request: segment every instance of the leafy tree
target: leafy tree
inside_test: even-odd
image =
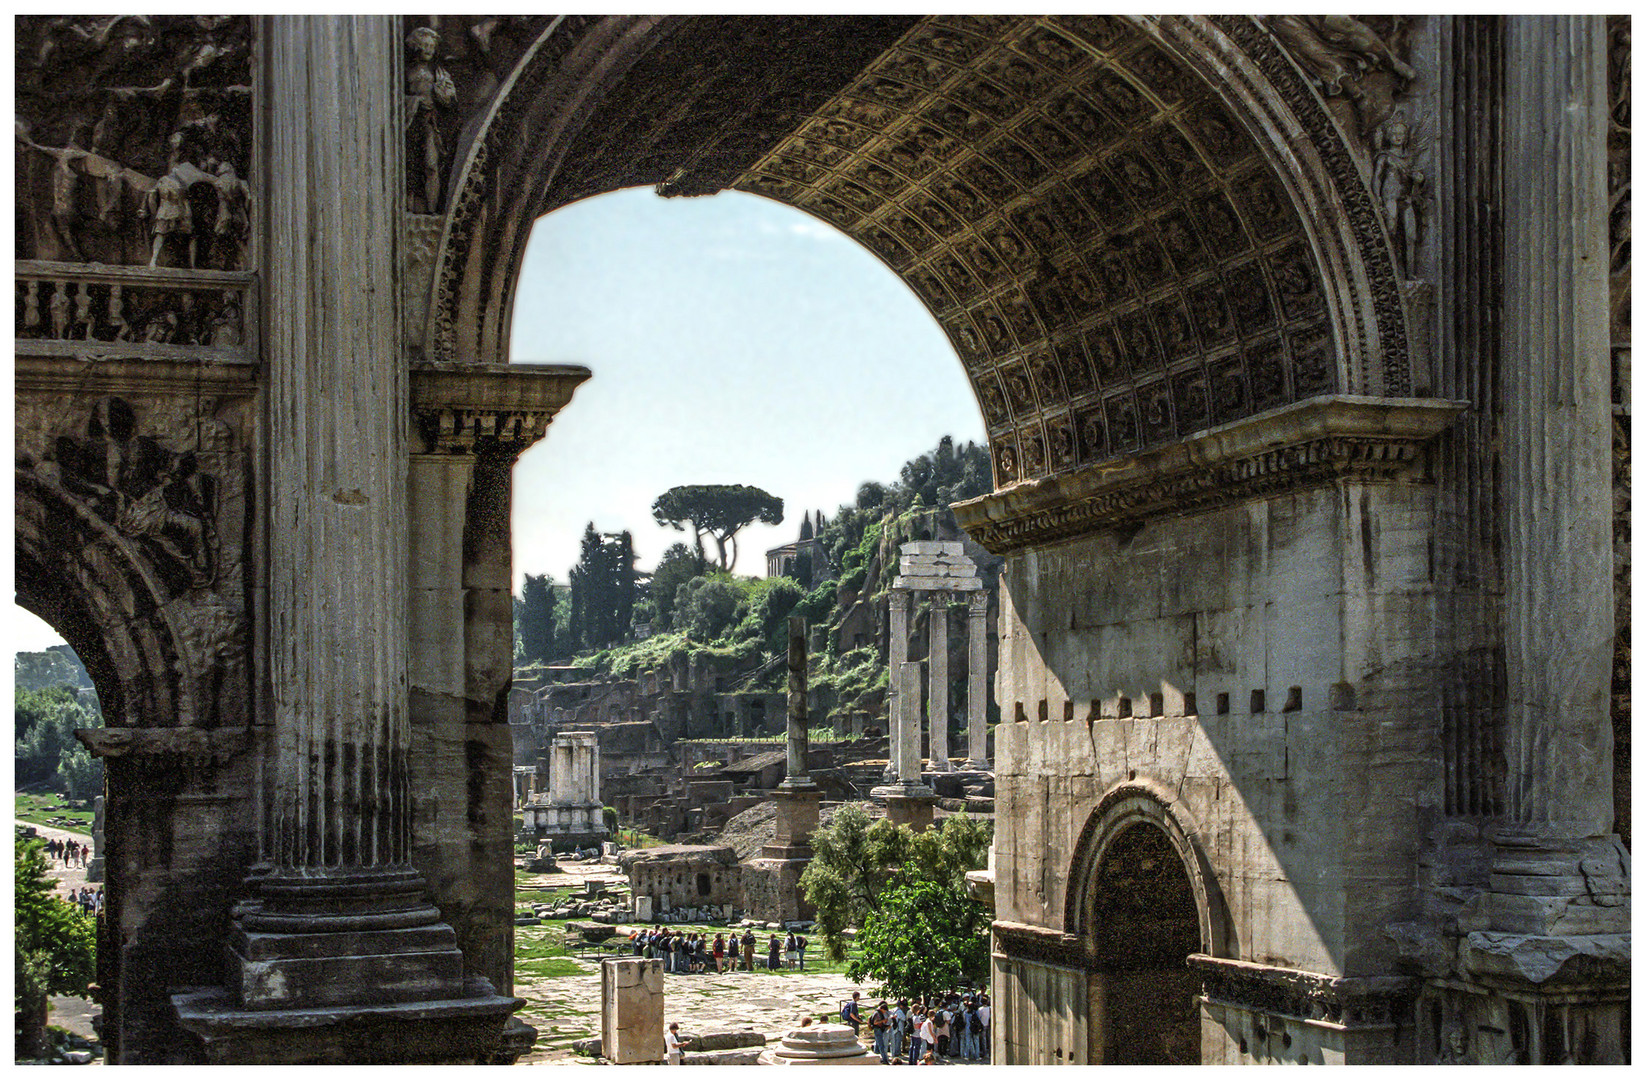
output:
[[[746,485],[687,485],[670,488],[653,502],[652,511],[656,522],[683,531],[688,523],[692,526],[696,550],[701,558],[705,558],[703,538],[706,533],[715,541],[720,569],[729,572],[735,564],[737,556],[735,535],[745,527],[757,521],[771,526],[783,521],[783,500],[759,488]],[[727,550],[728,542],[731,546],[730,559]]]
[[[14,1000],[16,1028],[16,1053],[19,1058],[41,1058],[47,1053],[46,1034],[47,1013],[50,995],[84,995],[96,972],[96,937],[94,921],[75,905],[53,895],[54,884],[47,871],[43,840],[17,835],[14,868],[14,924],[15,945]]]
[[[709,642],[718,639],[735,623],[742,594],[735,583],[723,574],[694,578],[680,588],[676,601],[675,622],[695,640]]]
[[[626,531],[615,534],[599,534],[591,521],[583,534],[579,563],[569,573],[571,608],[567,637],[569,645],[594,650],[607,647],[627,637],[631,629],[633,608],[638,592],[632,536]]]
[[[49,686],[65,685],[77,688],[90,689],[93,685],[85,668],[69,646],[65,644],[51,647],[41,652],[17,652],[14,658],[14,686],[18,689],[43,689]]]
[[[896,826],[885,819],[871,820],[861,807],[847,805],[836,811],[829,821],[812,833],[813,858],[801,875],[800,886],[817,912],[816,923],[828,956],[837,963],[846,958],[848,945],[843,932],[849,926],[865,927],[870,914],[881,907],[886,891],[901,882],[930,881],[965,897],[965,872],[985,868],[992,837],[991,823],[962,813],[945,819],[940,825],[917,834],[905,826]]]
[[[95,757],[83,746],[78,743],[61,751],[57,771],[68,798],[78,800],[90,800],[102,793],[104,776],[102,759]]]
[[[61,781],[57,774],[63,752],[79,746],[73,735],[76,728],[102,727],[101,717],[69,686],[56,686],[38,690],[19,690],[14,694],[16,782],[22,784]]]
[[[527,575],[524,579],[519,616],[520,660],[525,663],[543,662],[553,657],[555,626],[555,587],[547,575]]]
[[[984,907],[946,883],[927,880],[914,880],[885,889],[856,938],[862,954],[849,963],[846,974],[855,982],[873,979],[884,996],[911,997],[945,993],[961,982],[981,983],[986,979],[989,958],[988,917]]]
[[[707,566],[701,556],[683,543],[677,542],[668,547],[652,573],[651,582],[651,596],[656,608],[659,629],[673,629],[677,595],[681,586],[693,578],[702,576]]]

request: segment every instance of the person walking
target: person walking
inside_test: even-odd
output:
[[[672,1066],[681,1065],[683,1060],[683,1050],[678,1031],[679,1027],[678,1022],[671,1022],[668,1026],[665,1036],[667,1063]]]
[[[796,934],[796,953],[798,960],[798,967],[800,971],[805,971],[805,954],[808,944],[807,939],[802,935]]]
[[[886,1001],[880,1001],[868,1021],[873,1032],[874,1050],[883,1065],[888,1063],[890,1016]]]
[[[756,937],[751,927],[745,931],[742,940],[744,959],[744,970],[751,972],[755,969],[755,959]]]
[[[843,1004],[841,1011],[841,1020],[850,1025],[855,1036],[859,1035],[862,1022],[860,1010],[860,995],[859,991],[853,991],[851,999]]]

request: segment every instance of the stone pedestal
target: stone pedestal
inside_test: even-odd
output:
[[[906,825],[916,833],[932,826],[934,820],[935,794],[904,793],[880,795],[881,789],[875,789],[876,799],[883,799],[887,809],[887,819],[895,825]],[[903,792],[909,792],[917,790],[909,786]]]
[[[763,1065],[818,1065],[829,1066],[881,1064],[879,1058],[862,1044],[849,1026],[838,1024],[818,1024],[793,1029],[786,1033],[780,1042],[759,1055],[759,1063]]]
[[[598,846],[609,835],[599,794],[600,770],[598,736],[596,732],[574,731],[557,734],[549,750],[550,778],[548,792],[534,795],[521,807],[523,830],[529,837],[546,841],[561,851]]]
[[[664,977],[661,959],[605,959],[601,966],[602,1056],[615,1065],[662,1063],[665,1057]]]

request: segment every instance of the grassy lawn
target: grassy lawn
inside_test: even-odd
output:
[[[33,824],[54,826],[90,835],[93,814],[90,809],[71,808],[65,801],[64,797],[55,793],[31,794],[18,792],[15,796],[15,817],[20,821]]]

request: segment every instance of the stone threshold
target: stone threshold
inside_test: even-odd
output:
[[[1171,444],[1084,467],[1076,472],[1013,484],[994,493],[951,506],[962,529],[991,553],[1003,556],[1101,530],[1121,527],[1160,517],[1198,513],[1250,499],[1316,485],[1340,478],[1386,482],[1407,477],[1418,463],[1421,448],[1466,409],[1466,401],[1325,394],[1206,430]]]

